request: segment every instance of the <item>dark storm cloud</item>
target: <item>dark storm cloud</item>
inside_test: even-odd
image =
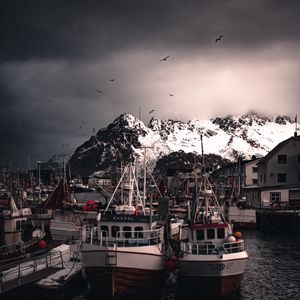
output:
[[[192,1],[176,0],[110,0],[86,1],[82,0],[24,1],[9,0],[0,2],[0,34],[1,38],[0,57],[0,129],[2,144],[0,151],[0,162],[11,160],[23,164],[28,152],[43,158],[66,150],[59,148],[61,144],[71,144],[69,153],[92,134],[92,129],[105,126],[122,112],[128,112],[136,115],[141,104],[144,117],[143,121],[148,122],[146,112],[154,108],[161,118],[176,117],[182,118],[205,117],[227,109],[241,111],[258,108],[288,112],[296,110],[299,97],[300,38],[298,32],[300,12],[300,2],[296,0],[281,1],[261,0]],[[215,40],[221,34],[225,36],[221,44],[216,45]],[[167,55],[171,56],[165,63],[159,60]],[[96,89],[103,90],[103,94],[96,93]],[[108,78],[116,78],[113,83]],[[282,98],[286,104],[282,108]]]
[[[299,12],[300,3],[296,0],[282,1],[263,1],[259,0],[249,1],[176,1],[172,0],[164,1],[143,1],[139,0],[115,1],[76,1],[6,1],[1,3],[1,30],[2,44],[0,55],[1,61],[58,57],[75,58],[102,55],[123,48],[145,45],[149,47],[154,45],[163,47],[168,44],[172,47],[208,46],[220,33],[225,35],[230,41],[231,47],[251,47],[268,44],[273,41],[298,40]]]

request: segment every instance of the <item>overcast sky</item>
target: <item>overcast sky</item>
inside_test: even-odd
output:
[[[32,164],[38,159],[45,160],[53,154],[70,153],[93,134],[93,127],[97,130],[107,125],[123,112],[128,112],[138,117],[140,105],[142,121],[147,124],[150,118],[149,111],[155,109],[154,116],[162,119],[175,118],[185,121],[193,118],[200,119],[246,112],[252,110],[269,114],[286,114],[294,118],[296,113],[300,114],[300,1],[296,0],[206,0],[164,0],[52,1],[25,1],[1,0],[0,5],[0,31],[1,35],[0,58],[0,131],[1,135],[0,164],[10,164],[14,166],[27,166],[28,153]],[[224,36],[219,42],[214,42],[220,35]],[[160,60],[169,55],[165,61]]]

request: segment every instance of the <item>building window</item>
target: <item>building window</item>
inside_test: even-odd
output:
[[[123,228],[123,232],[125,233],[123,233],[125,238],[131,238],[131,227],[129,226],[124,226]]]
[[[297,162],[300,163],[300,154],[298,154],[297,157]]]
[[[286,164],[287,162],[287,155],[278,155],[278,164]]]
[[[258,171],[258,167],[252,167],[252,171],[253,173],[257,173]]]
[[[204,230],[197,230],[196,233],[197,240],[204,240]]]
[[[273,202],[280,202],[281,198],[281,193],[279,192],[271,192],[270,195],[270,201]]]
[[[252,179],[252,184],[254,185],[258,184],[258,179]]]
[[[286,183],[287,181],[287,174],[283,173],[278,173],[278,183]]]
[[[214,239],[215,237],[215,229],[207,229],[207,239]]]

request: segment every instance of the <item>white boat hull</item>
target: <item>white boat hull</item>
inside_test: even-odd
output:
[[[93,288],[100,288],[106,295],[113,296],[117,296],[140,293],[154,288],[160,285],[164,269],[164,258],[160,245],[151,245],[140,247],[108,247],[91,244],[83,244],[81,248],[82,261],[89,281]]]
[[[243,275],[245,271],[246,265],[248,258],[246,251],[232,254],[225,254],[221,257],[218,255],[198,255],[188,254],[179,259],[179,276],[181,284],[186,288],[194,290],[201,290],[202,293],[212,297],[219,296],[227,296],[236,293],[239,289]]]

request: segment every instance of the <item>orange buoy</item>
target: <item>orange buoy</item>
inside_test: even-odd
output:
[[[237,231],[234,233],[234,235],[236,239],[240,239],[242,236],[241,232]]]

